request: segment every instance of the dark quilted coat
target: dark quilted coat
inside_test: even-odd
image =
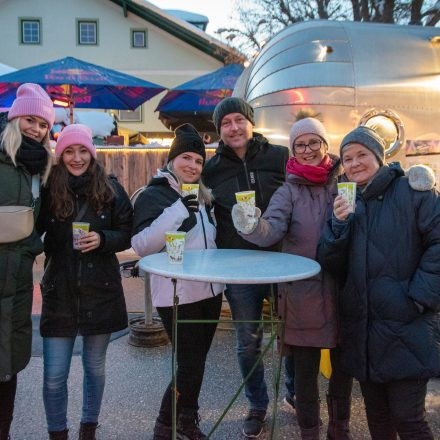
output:
[[[330,220],[326,226],[318,248],[318,260],[324,268],[345,280],[338,299],[341,325],[342,368],[360,381],[368,380],[379,383],[405,379],[429,378],[440,374],[440,204],[439,195],[435,190],[422,192],[412,190],[400,169],[383,166],[362,193],[358,192],[355,214],[350,216],[348,221],[339,223]]]
[[[72,249],[72,224],[86,197],[77,194],[77,206],[75,214],[65,221],[59,221],[50,210],[50,194],[48,190],[42,192],[42,208],[37,227],[40,233],[46,232],[44,243],[44,249],[46,256],[46,269],[42,282],[42,295],[43,303],[40,330],[42,337],[70,337],[78,335],[92,335],[110,333],[127,327],[127,315],[120,274],[118,260],[115,253],[129,248],[132,224],[132,207],[128,197],[121,185],[115,179],[111,180],[117,195],[100,215],[89,205],[81,221],[90,223],[90,230],[99,232],[101,236],[101,247],[85,254]]]

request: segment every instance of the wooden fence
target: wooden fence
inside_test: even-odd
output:
[[[107,172],[115,175],[130,196],[139,188],[148,183],[151,178],[155,175],[157,170],[165,166],[169,150],[165,148],[156,149],[136,148],[97,148],[98,158],[105,167]],[[207,149],[207,158],[211,157],[215,151],[214,149]]]

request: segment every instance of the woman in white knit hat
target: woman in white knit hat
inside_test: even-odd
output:
[[[279,285],[278,311],[285,323],[285,332],[283,352],[287,356],[286,365],[290,371],[294,370],[295,407],[303,440],[318,440],[320,427],[318,378],[321,348],[330,348],[333,366],[327,398],[329,413],[328,439],[351,440],[349,426],[352,379],[339,371],[337,355],[337,323],[335,299],[336,282],[328,273],[323,272],[310,279]],[[338,157],[328,153],[329,137],[323,124],[311,113],[301,112],[291,128],[289,143],[292,155],[287,164],[286,182],[275,192],[263,217],[245,218],[237,204],[232,211],[235,226],[244,238],[260,246],[268,246],[283,239],[282,251],[314,259],[319,238],[328,214],[331,210],[337,191],[336,183],[342,171]]]

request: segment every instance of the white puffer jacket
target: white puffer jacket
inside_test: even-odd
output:
[[[131,244],[136,253],[141,257],[164,251],[165,247],[165,232],[179,229],[184,221],[190,216],[180,197],[180,191],[173,176],[169,173],[159,172],[156,177],[162,178],[164,177],[168,180],[169,190],[177,192],[178,199],[164,210],[150,225],[141,230],[132,237]],[[196,223],[187,233],[185,243],[185,250],[194,249],[216,248],[215,240],[216,236],[216,229],[209,219],[204,205],[200,203],[199,212],[195,213]],[[184,280],[177,280],[177,294],[179,298],[179,304],[193,303],[214,296],[223,292],[224,288],[223,284],[190,281]],[[173,285],[170,278],[151,274],[150,281],[153,305],[157,307],[170,307],[173,303]],[[141,194],[135,204],[135,213],[138,203],[155,203],[154,194],[148,196],[146,192],[143,198]]]

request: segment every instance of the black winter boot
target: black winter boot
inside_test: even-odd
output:
[[[50,432],[49,430],[49,439],[52,440],[68,440],[68,429],[66,429],[62,431],[54,431]]]
[[[301,437],[302,440],[319,440],[320,438],[320,432],[319,425],[312,428],[304,428],[300,427]]]
[[[156,419],[155,425],[154,427],[153,440],[171,440],[172,438],[172,428],[171,426],[161,422],[159,419]]]
[[[377,424],[373,422],[368,421],[368,425],[371,437],[372,440],[397,440],[397,432],[394,426],[391,422],[387,423]]]
[[[96,430],[98,423],[80,423],[80,428],[78,440],[96,440],[95,435]]]
[[[0,425],[0,440],[11,440],[9,433],[12,420],[11,421],[5,422]]]
[[[177,440],[203,440],[208,438],[199,428],[199,424],[200,418],[198,414],[197,410],[191,409],[181,408],[178,415],[177,422]]]
[[[349,429],[349,425],[351,410],[351,397],[344,399],[337,399],[327,395],[327,404],[329,417],[329,421],[327,433],[327,440],[353,440]]]

